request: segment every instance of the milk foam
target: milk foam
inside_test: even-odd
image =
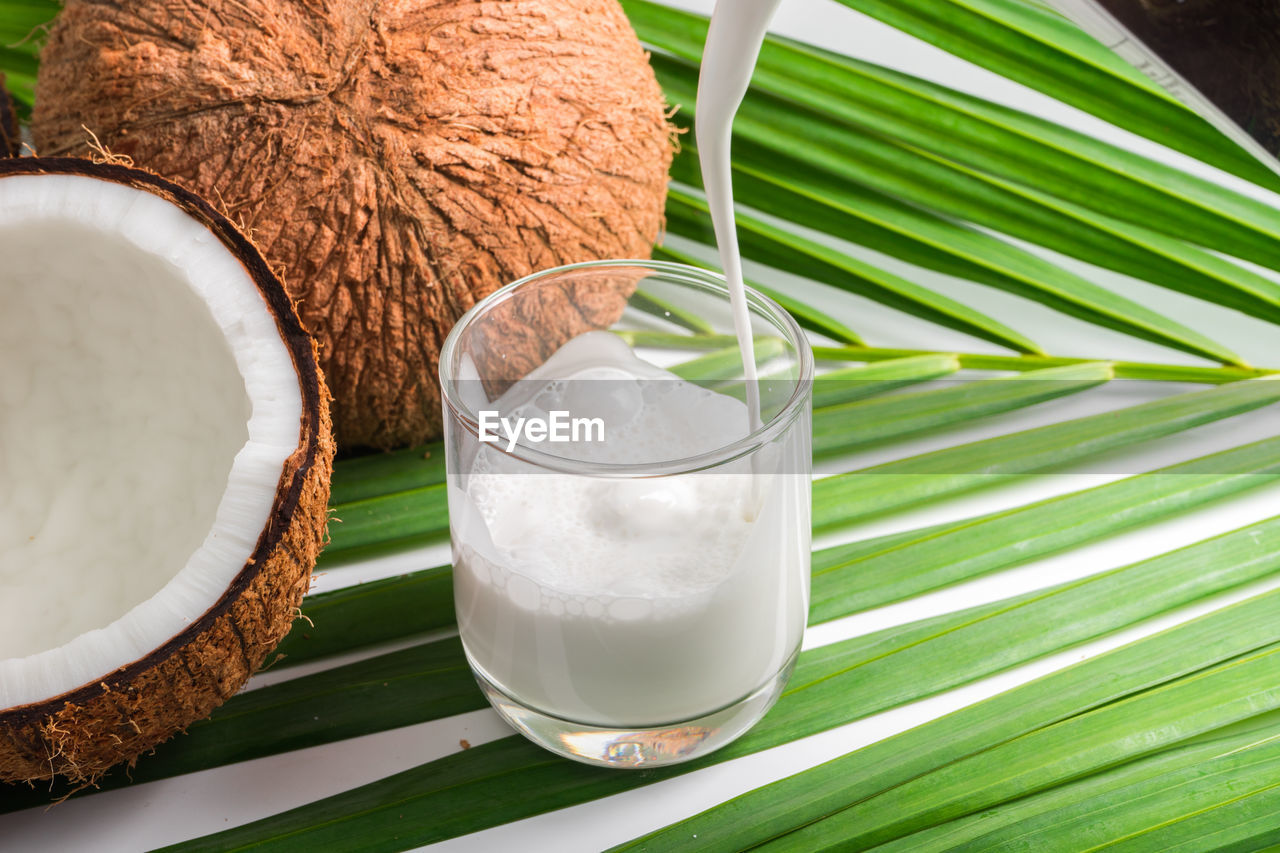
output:
[[[595,331],[578,335],[488,407],[510,417],[547,417],[551,411],[568,411],[573,417],[602,418],[605,422],[604,441],[572,441],[538,448],[565,459],[613,464],[653,464],[691,457],[724,447],[749,434],[748,410],[741,401],[680,379],[673,374],[637,357],[628,345],[617,336],[607,332]],[[500,466],[502,454],[491,454],[484,460]]]
[[[541,605],[554,612],[573,603],[587,609],[596,598],[606,612],[653,612],[649,606],[611,607],[611,599],[634,596],[647,602],[669,599],[668,606],[679,606],[685,597],[711,588],[728,574],[751,525],[753,492],[749,468],[731,465],[722,472],[651,478],[603,478],[546,472],[511,459],[498,448],[485,446],[475,458],[466,492],[486,528],[492,557],[538,587]],[[511,417],[543,417],[556,410],[605,420],[604,439],[546,446],[546,451],[561,458],[610,464],[657,463],[694,456],[725,446],[746,435],[747,411],[742,402],[685,381],[640,359],[619,337],[605,332],[590,332],[574,338],[512,390],[495,401],[492,407]],[[514,596],[522,604],[531,604],[535,594],[517,581]],[[501,571],[491,580],[501,586],[507,579]]]

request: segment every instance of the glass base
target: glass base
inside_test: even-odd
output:
[[[611,728],[565,720],[527,707],[501,690],[473,666],[473,674],[493,708],[511,725],[530,740],[549,751],[589,765],[624,769],[661,767],[689,761],[713,752],[738,738],[762,718],[780,696],[792,672],[798,655],[798,651],[768,683],[741,700],[699,718],[647,728]]]

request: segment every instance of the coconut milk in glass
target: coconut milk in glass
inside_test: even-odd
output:
[[[743,294],[755,342],[768,341],[757,386],[758,418],[748,408],[745,372],[728,332],[734,323],[724,280],[696,268],[645,261],[616,261],[557,268],[520,281],[482,302],[460,322],[441,351],[455,595],[460,636],[478,681],[499,713],[537,743],[578,760],[617,767],[655,766],[686,760],[728,743],[760,718],[778,697],[798,654],[808,611],[810,534],[811,351],[793,320],[777,305],[752,291]],[[568,294],[574,304],[617,301],[618,317],[607,329],[545,330],[541,337],[511,330],[544,317],[543,306]],[[654,302],[704,316],[720,333],[709,359],[706,339],[664,319]],[[645,347],[644,334],[662,333],[664,348]]]

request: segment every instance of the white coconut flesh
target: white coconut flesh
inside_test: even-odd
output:
[[[156,650],[214,606],[246,564],[269,517],[285,461],[298,447],[302,404],[297,374],[273,317],[245,267],[208,229],[167,199],[88,176],[9,176],[0,181],[0,544],[0,709],[42,701],[89,683]]]

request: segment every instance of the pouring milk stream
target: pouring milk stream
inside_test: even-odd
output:
[[[760,426],[759,386],[734,215],[731,158],[731,136],[733,119],[746,93],[770,21],[781,0],[718,0],[709,27],[704,49],[697,92],[695,131],[704,186],[723,269],[732,302],[734,323],[745,376],[749,416],[752,429]]]

